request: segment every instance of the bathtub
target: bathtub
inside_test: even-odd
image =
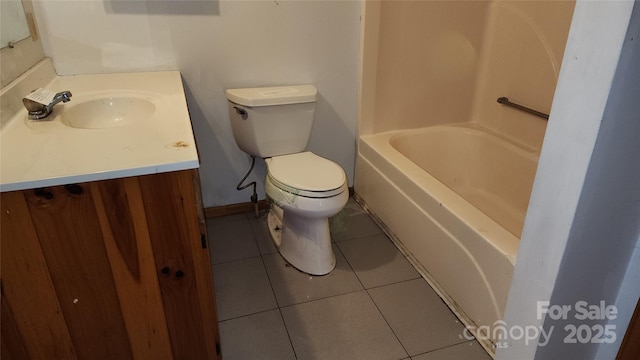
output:
[[[463,123],[381,133],[361,136],[358,143],[358,155],[356,164],[355,191],[358,199],[380,222],[398,246],[463,322],[472,330],[482,326],[490,326],[502,319],[509,289],[525,215],[538,161],[539,151],[517,144],[474,123]],[[485,338],[484,347],[491,351],[491,339]]]

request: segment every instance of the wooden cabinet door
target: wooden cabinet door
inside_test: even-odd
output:
[[[173,359],[173,357],[160,289],[158,284],[156,268],[141,194],[137,178],[129,178],[109,180],[90,183],[91,191],[94,199],[106,250],[115,283],[123,319],[126,327],[134,359]]]
[[[2,307],[0,316],[1,326],[0,332],[2,339],[2,359],[76,359],[76,355],[66,323],[37,235],[36,230],[31,218],[26,200],[22,192],[1,193],[0,202],[1,209],[0,220],[0,242],[2,290]]]
[[[175,359],[213,359],[220,358],[219,338],[214,296],[213,281],[205,231],[203,234],[198,218],[198,199],[200,195],[196,190],[197,172],[194,170],[143,176],[139,178],[148,223],[163,301]]]

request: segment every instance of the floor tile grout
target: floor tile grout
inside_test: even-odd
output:
[[[445,346],[439,347],[428,351],[413,355],[408,355],[412,357],[414,356],[418,356],[435,352],[450,348],[456,346],[466,343],[470,342],[475,341],[475,339],[469,340],[467,339],[456,343]]]
[[[357,240],[365,238],[370,237],[376,236],[383,235],[388,238],[388,236],[383,232],[382,232],[375,234],[371,234],[359,236],[356,236],[345,239],[342,239],[335,241],[332,240],[333,243],[337,244],[350,242],[354,240]]]
[[[229,321],[240,319],[247,317],[252,316],[263,313],[269,312],[275,310],[280,310],[278,309],[280,308],[277,307],[273,308],[262,310],[256,312],[250,313],[243,315],[228,318],[226,319],[217,321],[220,323],[223,323]]]
[[[247,260],[252,259],[259,257],[261,257],[261,255],[257,255],[255,256],[251,256],[238,259],[231,260],[222,262],[214,263],[212,261],[211,265],[214,266],[229,264],[233,263]]]
[[[376,308],[378,312],[382,317],[389,328],[398,342],[404,350],[407,357],[413,356],[409,354],[409,352],[398,336],[386,317],[385,318],[384,314],[369,292],[370,291],[366,290],[367,295],[372,302]]]
[[[281,320],[288,338],[289,344],[293,352],[295,359],[298,359],[298,355],[294,346],[289,328],[287,325],[281,310],[282,308],[279,302],[273,285],[273,281],[266,266],[265,259],[264,260],[265,255],[271,255],[274,253],[267,254],[263,254],[257,237],[263,235],[258,231],[254,227],[250,222],[252,236],[255,244],[258,248],[259,256],[261,259],[262,265],[268,280],[273,295],[276,301],[277,309]],[[260,216],[254,219],[261,222],[260,217],[265,215],[260,215]],[[252,221],[249,216],[247,212],[247,217],[248,221]]]
[[[382,288],[388,286],[399,284],[416,280],[422,280],[426,282],[427,281],[420,277],[416,277],[414,278],[401,280],[380,285],[373,286],[368,288],[365,288],[366,291]]]
[[[302,301],[301,302],[287,305],[280,306],[279,308],[281,309],[293,307],[299,305],[311,303],[336,297],[352,294],[363,291],[366,291],[366,289],[359,289],[357,290],[349,291],[342,293],[323,297],[315,298],[310,300]]]
[[[279,313],[283,325],[287,334],[287,337],[295,358],[299,359],[292,341],[290,332],[283,315],[281,310],[282,308],[279,303],[277,298],[275,290],[273,286],[273,282],[270,276],[265,263],[263,254],[260,254],[261,261],[268,280],[274,297],[276,301],[278,313]],[[254,235],[254,240],[256,240],[255,237],[255,232]]]

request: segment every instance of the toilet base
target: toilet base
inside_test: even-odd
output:
[[[270,235],[281,255],[293,266],[299,270],[312,275],[325,275],[331,272],[335,267],[336,261],[331,242],[328,218],[317,219],[300,217],[294,213],[285,211],[274,204],[269,212],[267,220]]]

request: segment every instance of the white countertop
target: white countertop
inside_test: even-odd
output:
[[[176,71],[157,72],[71,76],[57,76],[50,83],[39,86],[57,92],[69,89],[73,95],[70,102],[56,105],[52,114],[44,120],[36,121],[28,120],[26,110],[22,108],[4,124],[0,133],[0,192],[10,191],[81,182],[119,178],[195,168],[200,167],[180,74]],[[70,127],[62,122],[64,111],[86,100],[122,95],[146,99],[155,105],[155,111],[149,118],[133,122],[126,126],[96,129],[87,129]]]

